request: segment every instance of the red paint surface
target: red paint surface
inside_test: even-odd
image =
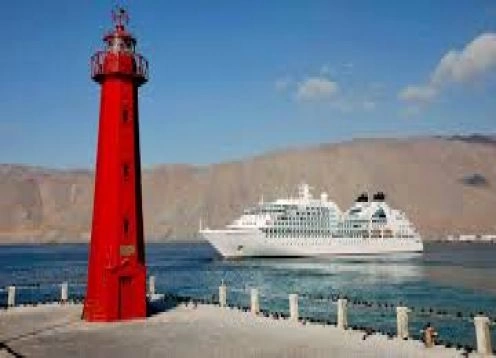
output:
[[[118,50],[110,45],[112,41],[126,41],[130,44],[135,42],[134,38],[126,31],[120,18],[114,30],[104,37],[108,49],[93,55],[91,64],[93,80],[101,84],[101,96],[93,216],[89,257],[87,289],[83,312],[84,319],[88,321],[112,321],[146,317],[146,274],[143,229],[138,109],[138,87],[147,81],[148,66],[146,60],[134,52],[134,45],[129,49]]]

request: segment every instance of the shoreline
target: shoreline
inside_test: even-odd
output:
[[[70,245],[89,245],[89,241],[74,240],[60,241],[41,240],[39,241],[31,240],[33,241],[25,240],[20,241],[0,241],[0,247],[11,246],[47,246]],[[200,238],[196,239],[195,238],[189,239],[172,238],[170,239],[161,240],[157,239],[145,239],[145,244],[205,244],[209,241]]]
[[[367,334],[362,331],[348,329],[344,331],[334,326],[270,318],[235,309],[202,304],[195,306],[181,304],[143,320],[109,323],[88,323],[80,320],[81,304],[52,304],[35,307],[17,307],[0,313],[0,339],[8,349],[24,356],[109,356],[132,357],[138,356],[211,357],[330,357],[366,356],[371,357],[398,356],[419,357],[456,357],[462,355],[462,351],[442,346],[427,348],[419,341],[394,338],[379,334]]]
[[[0,247],[13,246],[47,246],[70,245],[89,245],[89,241],[74,240],[56,241],[32,239],[33,240],[5,241],[0,241]],[[145,239],[145,244],[149,244],[153,245],[158,244],[208,244],[207,240],[200,238],[189,238],[185,239],[177,238],[169,238],[165,239]],[[458,241],[436,240],[426,240],[422,243],[429,245],[429,244],[466,245],[496,245],[496,241],[491,242],[487,241]]]

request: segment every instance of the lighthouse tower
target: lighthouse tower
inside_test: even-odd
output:
[[[113,14],[114,29],[104,36],[105,49],[91,56],[91,78],[101,85],[101,94],[95,184],[93,217],[89,257],[87,289],[83,312],[83,318],[88,321],[112,321],[146,317],[146,272],[144,251],[138,112],[138,88],[148,81],[148,64],[145,58],[135,52],[136,40],[126,29],[128,18],[125,9],[117,9]]]

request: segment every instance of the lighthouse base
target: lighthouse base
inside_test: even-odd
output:
[[[111,270],[106,270],[101,277],[99,287],[88,287],[89,293],[84,302],[83,315],[83,319],[90,322],[107,322],[145,318],[147,314],[146,299],[146,271],[144,267],[136,267],[131,270],[129,269],[120,270],[118,273]]]

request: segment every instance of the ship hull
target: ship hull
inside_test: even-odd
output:
[[[261,257],[308,257],[342,255],[374,255],[400,253],[408,253],[423,252],[423,244],[419,237],[413,238],[339,238],[331,238],[327,237],[317,238],[304,237],[300,238],[266,238],[259,230],[253,229],[245,230],[201,230],[201,234],[224,258]]]

